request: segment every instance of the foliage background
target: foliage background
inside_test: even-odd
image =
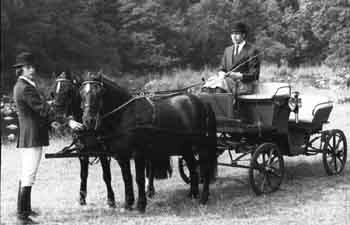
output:
[[[199,69],[205,67],[215,67],[219,62],[224,47],[230,44],[230,31],[235,22],[242,21],[250,26],[250,38],[264,53],[263,58],[266,63],[287,64],[292,67],[303,65],[318,65],[324,63],[333,67],[350,66],[350,4],[348,0],[230,0],[77,0],[73,1],[59,0],[2,0],[1,5],[1,28],[2,40],[1,45],[2,87],[5,91],[11,87],[15,79],[11,67],[18,52],[24,50],[36,52],[42,74],[58,73],[68,69],[79,72],[86,69],[100,69],[114,77],[120,77],[127,72],[141,76],[148,72],[159,72],[174,68],[188,68]]]

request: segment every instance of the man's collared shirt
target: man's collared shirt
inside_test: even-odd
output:
[[[234,48],[235,46],[234,50],[236,51],[236,48],[237,50],[237,52],[234,52],[234,55],[238,55],[241,51],[246,43],[246,41],[242,41],[239,45],[238,43],[238,49],[237,48],[236,46],[237,44],[235,44]]]
[[[23,76],[19,76],[19,79],[25,80],[27,82],[31,85],[35,87],[36,87],[36,86],[35,82],[27,77]]]

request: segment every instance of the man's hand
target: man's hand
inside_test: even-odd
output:
[[[240,72],[231,72],[227,73],[227,75],[234,79],[242,79],[243,78],[243,74]]]
[[[71,118],[68,122],[68,125],[71,129],[76,130],[82,130],[83,128],[83,124],[80,123],[72,119]]]
[[[227,74],[223,71],[219,71],[218,74],[218,78],[223,79],[226,75]]]
[[[48,103],[47,104],[50,106],[52,106],[54,102],[54,100],[50,100],[46,102]]]

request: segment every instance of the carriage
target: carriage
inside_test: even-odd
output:
[[[328,175],[337,175],[343,171],[347,156],[347,144],[345,134],[340,129],[323,130],[323,126],[327,123],[333,107],[333,102],[321,97],[301,95],[297,92],[291,92],[291,86],[286,83],[277,83],[270,82],[258,84],[255,93],[247,95],[235,96],[230,93],[200,93],[200,98],[205,102],[211,105],[215,112],[217,125],[217,155],[228,154],[229,162],[217,162],[222,166],[248,168],[250,186],[256,194],[268,193],[277,190],[282,182],[284,174],[284,157],[289,156],[322,154],[324,168]],[[179,163],[180,175],[185,182],[189,182],[185,161],[180,158]]]
[[[289,156],[322,154],[324,167],[328,175],[335,175],[341,173],[345,166],[347,155],[347,144],[345,134],[340,129],[323,130],[324,124],[328,122],[329,116],[333,108],[333,101],[312,96],[301,95],[297,92],[291,92],[291,85],[284,83],[259,83],[254,94],[236,96],[231,93],[198,93],[199,98],[206,104],[211,106],[215,114],[217,129],[217,156],[228,154],[230,162],[218,162],[218,165],[234,167],[247,168],[249,172],[249,181],[253,190],[257,194],[268,193],[277,190],[282,182],[284,174],[284,157]],[[105,151],[74,151],[65,149],[57,153],[46,153],[46,158],[76,157],[85,156],[94,157],[111,155]],[[186,184],[190,181],[188,171],[184,159],[180,157],[178,161],[180,174]],[[96,140],[94,134],[85,134],[83,141],[88,142],[92,140],[97,143],[102,140]],[[167,91],[159,94],[160,96],[171,93]],[[157,99],[157,95],[152,97]]]

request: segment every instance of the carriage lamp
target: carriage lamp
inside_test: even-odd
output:
[[[293,92],[288,102],[288,104],[290,108],[291,111],[294,112],[295,116],[295,122],[298,123],[299,121],[298,115],[299,113],[299,108],[303,107],[302,106],[302,103],[301,98],[299,98],[300,93],[298,91],[294,91],[296,92]]]

